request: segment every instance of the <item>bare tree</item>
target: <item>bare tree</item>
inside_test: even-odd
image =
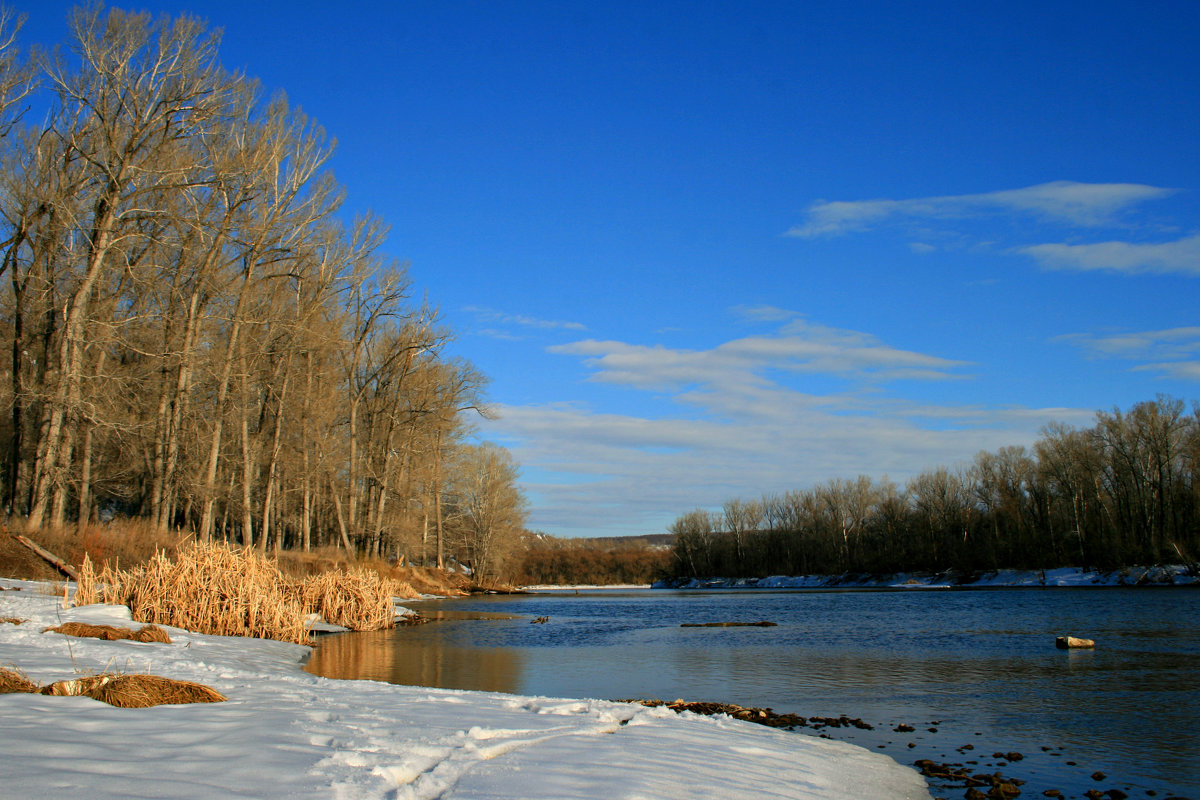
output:
[[[520,544],[526,518],[526,502],[517,485],[518,468],[507,451],[492,444],[463,446],[460,451],[452,484],[461,544],[460,559],[470,565],[477,583],[485,584],[503,577],[509,560]]]
[[[67,285],[59,347],[53,355],[57,380],[41,436],[34,471],[31,505],[26,524],[33,530],[41,526],[53,495],[64,491],[63,475],[70,456],[73,432],[71,428],[79,406],[84,362],[85,332],[94,291],[105,270],[121,269],[120,257],[136,246],[129,239],[147,233],[141,223],[155,220],[159,194],[194,181],[192,161],[180,157],[180,142],[208,123],[225,100],[225,77],[216,63],[216,41],[198,21],[185,17],[154,22],[146,15],[129,15],[114,9],[105,16],[97,9],[76,12],[71,24],[82,65],[74,70],[57,61],[44,61],[43,68],[58,97],[58,109],[49,134],[59,141],[65,169],[78,173],[80,205],[64,202],[60,211],[82,239],[80,268]]]

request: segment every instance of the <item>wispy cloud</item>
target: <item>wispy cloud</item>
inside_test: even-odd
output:
[[[1154,372],[1170,378],[1200,382],[1200,327],[1189,326],[1168,329],[1119,333],[1106,335],[1074,334],[1058,338],[1076,345],[1095,358],[1117,359],[1134,362],[1133,370]]]
[[[769,383],[764,375],[771,370],[824,375],[865,383],[878,383],[896,380],[945,380],[958,377],[957,372],[969,363],[892,347],[869,334],[819,325],[793,314],[775,335],[739,338],[707,350],[687,350],[610,341],[588,340],[550,347],[552,353],[583,356],[594,372],[591,380],[659,391],[674,390],[697,386],[754,386]],[[762,319],[784,317],[782,310],[763,307],[749,311]]]
[[[820,201],[809,207],[802,222],[788,231],[787,235],[801,237],[833,236],[867,230],[889,221],[923,221],[965,218],[994,213],[1019,214],[1086,227],[1092,227],[1111,223],[1120,212],[1138,204],[1170,195],[1176,190],[1139,184],[1119,183],[1084,183],[1068,181],[1057,181],[1024,188],[974,194],[939,196],[898,200],[880,199],[853,201]]]
[[[1092,410],[926,406],[867,396],[818,396],[776,386],[747,390],[740,399],[723,392],[690,396],[680,402],[707,399],[705,418],[659,418],[601,413],[576,405],[500,406],[498,419],[484,423],[485,433],[502,436],[516,458],[534,472],[549,471],[561,477],[556,482],[529,482],[525,487],[536,496],[532,526],[567,535],[600,530],[612,535],[662,531],[678,514],[696,507],[714,507],[728,499],[806,488],[833,477],[866,474],[903,483],[922,469],[959,463],[979,451],[1034,440],[1042,427],[1053,419],[1081,425],[1092,420]]]
[[[735,309],[744,319],[773,323],[772,334],[733,339],[709,349],[686,350],[620,341],[585,340],[548,348],[558,355],[579,358],[592,370],[591,379],[643,394],[654,412],[606,414],[581,404],[500,405],[498,419],[482,423],[485,434],[501,438],[531,473],[559,475],[555,481],[531,479],[525,486],[536,499],[533,526],[567,534],[602,528],[613,534],[661,530],[681,512],[739,497],[806,487],[828,478],[863,473],[903,481],[921,469],[956,463],[978,451],[1032,440],[1049,420],[1085,423],[1092,413],[1066,409],[997,408],[909,402],[887,385],[903,378],[942,382],[959,377],[967,362],[893,347],[868,333],[823,326],[787,309],[761,306]]]
[[[472,314],[480,322],[485,323],[489,326],[475,330],[480,335],[505,340],[514,341],[524,339],[522,335],[514,333],[513,329],[550,331],[555,330],[576,332],[587,331],[586,326],[579,322],[543,319],[527,315],[509,313],[486,307],[471,306],[463,308],[464,312]]]
[[[1082,271],[1101,270],[1130,273],[1173,273],[1200,275],[1200,235],[1194,235],[1173,241],[1161,243],[1136,243],[1113,241],[1089,244],[1041,244],[1022,248],[1018,251],[1031,256],[1047,267]]]

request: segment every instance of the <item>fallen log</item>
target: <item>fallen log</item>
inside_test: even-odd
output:
[[[79,577],[76,569],[51,552],[43,548],[25,536],[9,532],[12,537],[21,544],[29,549],[42,558],[72,580],[78,581]]]

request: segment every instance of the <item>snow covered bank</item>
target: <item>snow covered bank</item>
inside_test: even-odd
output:
[[[650,589],[652,585],[648,584],[609,584],[605,585],[593,584],[545,584],[522,586],[522,590],[533,592],[558,592],[581,591],[609,591]]]
[[[1127,567],[1119,570],[1103,571],[1071,567],[1048,570],[1003,570],[964,576],[956,572],[933,573],[901,573],[879,576],[861,574],[790,576],[773,576],[759,579],[749,578],[728,579],[718,578],[661,581],[654,584],[654,588],[691,589],[809,589],[832,588],[931,588],[1038,587],[1143,586],[1194,586],[1200,584],[1200,580],[1181,565],[1148,567]]]
[[[0,694],[0,785],[5,796],[29,798],[60,797],[72,792],[91,798],[267,797],[392,798],[689,798],[929,798],[923,778],[885,756],[855,746],[741,722],[597,700],[573,700],[405,687],[366,681],[334,681],[308,675],[299,668],[309,649],[280,642],[199,635],[169,627],[172,644],[80,639],[41,631],[66,620],[130,626],[128,610],[114,605],[63,609],[43,584],[0,579],[0,587],[20,587],[21,591],[0,591],[0,616],[28,620],[22,624],[0,623],[0,664],[17,667],[39,684],[100,671],[144,672],[207,684],[230,698],[224,703],[121,710],[87,698]]]

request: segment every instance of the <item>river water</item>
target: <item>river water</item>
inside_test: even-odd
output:
[[[1200,796],[1200,589],[1053,589],[857,591],[569,591],[409,603],[434,623],[389,631],[324,637],[306,669],[327,677],[372,679],[404,684],[563,697],[688,699],[731,703],[808,716],[855,716],[875,727],[826,729],[825,734],[884,751],[906,765],[923,758],[1023,780],[1025,797],[1053,788],[1078,798],[1088,789],[1118,789],[1131,796]],[[1057,650],[1054,637],[1068,634],[1095,639],[1095,650]],[[775,622],[773,627],[680,627],[685,622]],[[960,797],[963,790],[932,783],[935,795]],[[992,755],[1017,752],[1020,760]]]

